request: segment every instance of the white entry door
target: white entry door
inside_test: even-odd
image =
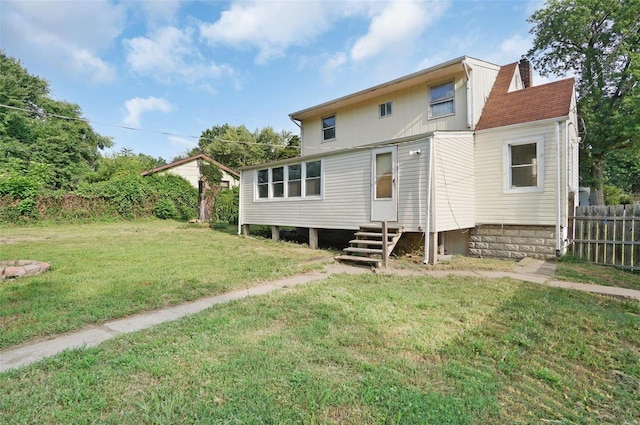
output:
[[[371,176],[372,180],[371,201],[371,221],[397,221],[398,198],[397,187],[397,146],[376,149],[372,151],[372,171]]]

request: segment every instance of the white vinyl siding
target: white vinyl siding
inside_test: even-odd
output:
[[[556,152],[555,129],[553,121],[523,126],[517,126],[481,131],[476,133],[476,192],[477,220],[478,224],[502,224],[555,225],[556,219]],[[535,140],[539,138],[543,141],[544,149],[543,155],[544,161],[543,166],[544,174],[542,191],[532,192],[509,192],[504,190],[504,183],[509,170],[505,169],[504,150],[504,143],[510,140],[523,140],[528,138]],[[561,144],[565,133],[562,129],[560,137]]]
[[[442,133],[438,132],[434,138],[435,143],[434,162],[434,180],[435,200],[434,204],[435,218],[435,226],[434,230],[438,232],[459,229],[470,228],[476,226],[474,146],[473,133]]]
[[[323,143],[322,117],[306,119],[302,123],[302,155],[311,155],[325,152],[329,149],[342,149],[387,141],[400,138],[416,136],[438,130],[448,131],[459,130],[467,130],[466,101],[466,78],[462,72],[455,76],[455,96],[456,114],[428,120],[430,82],[400,90],[393,95],[393,113],[381,120],[378,113],[371,113],[379,110],[380,104],[388,102],[388,96],[383,96],[343,108],[336,111],[337,122],[335,143]],[[451,77],[437,83],[452,81]]]
[[[322,188],[323,196],[309,199],[292,198],[270,202],[254,201],[254,181],[257,174],[254,170],[242,170],[242,189],[241,194],[242,224],[254,224],[339,229],[357,229],[361,224],[369,222],[370,189],[370,150],[363,150],[340,155],[324,157],[322,161]]]

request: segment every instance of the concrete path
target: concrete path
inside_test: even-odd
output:
[[[26,343],[0,351],[0,372],[24,366],[69,349],[97,346],[106,340],[116,336],[141,330],[202,311],[212,306],[248,297],[262,295],[276,290],[325,279],[332,274],[356,274],[371,273],[371,268],[357,267],[334,263],[329,265],[324,270],[294,276],[265,284],[220,295],[205,298],[155,311],[143,313],[128,317],[107,322],[103,324],[89,326],[82,330],[62,335],[52,339]],[[376,270],[377,273],[409,276],[425,276],[444,277],[453,275],[458,276],[497,278],[509,277],[514,279],[561,288],[577,290],[606,295],[640,300],[640,291],[613,287],[561,281],[551,279],[555,272],[555,263],[531,259],[525,259],[515,266],[513,272],[492,271],[420,270]]]

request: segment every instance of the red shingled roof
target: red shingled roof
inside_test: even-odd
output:
[[[508,89],[518,63],[515,63],[501,67],[493,87],[475,130],[480,130],[567,116],[569,114],[574,90],[574,80],[570,78],[542,85],[509,92]]]

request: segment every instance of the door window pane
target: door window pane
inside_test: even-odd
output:
[[[392,188],[392,155],[391,151],[386,153],[376,154],[375,165],[375,171],[376,175],[375,180],[375,199],[388,199],[393,197]]]

